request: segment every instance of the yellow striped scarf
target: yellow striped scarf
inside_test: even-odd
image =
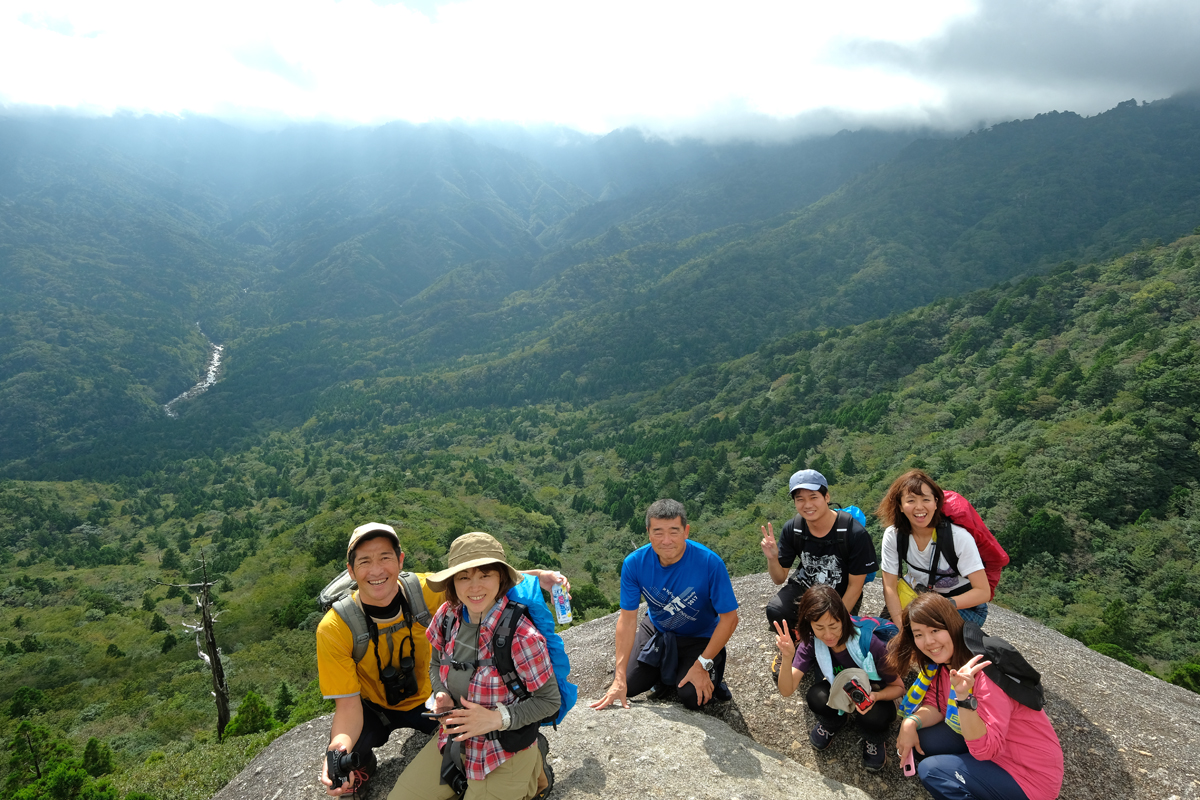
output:
[[[938,665],[925,665],[918,671],[915,681],[899,704],[898,715],[902,717],[915,713],[919,709],[928,690],[937,674]],[[961,730],[955,692],[951,685],[945,716],[946,724],[956,733],[961,734]]]

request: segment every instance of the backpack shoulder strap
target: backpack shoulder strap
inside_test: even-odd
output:
[[[843,509],[836,509],[837,518],[834,525],[836,537],[836,544],[839,556],[844,564],[848,564],[849,557],[848,533],[854,520],[849,513]]]
[[[943,515],[942,519],[937,526],[938,538],[938,551],[935,556],[939,555],[946,560],[947,564],[956,575],[960,574],[958,567],[958,558],[954,542],[952,523]],[[937,566],[935,562],[933,568],[936,572]]]
[[[366,653],[370,635],[367,619],[361,608],[354,601],[353,597],[349,594],[340,598],[333,603],[332,607],[350,629],[353,639],[353,659],[356,664],[360,662]]]
[[[954,536],[948,520],[944,516],[936,528],[937,539],[933,544],[933,549],[927,570],[913,565],[908,559],[908,548],[910,535],[896,532],[896,539],[899,561],[919,573],[925,574],[930,584],[934,583],[938,570],[939,558],[944,558],[954,573],[958,575],[958,560],[954,545]]]
[[[449,646],[452,629],[454,621],[455,612],[449,609],[447,613],[442,616],[441,631],[441,639],[444,644],[440,657],[439,666],[448,666],[452,667],[453,661],[453,648]]]
[[[529,616],[528,608],[523,604],[510,600],[503,610],[494,632],[492,645],[494,665],[506,687],[521,701],[531,695],[516,670],[512,654],[512,645],[517,626],[522,616]]]
[[[794,541],[794,548],[798,554],[802,551],[805,541],[812,536],[807,527],[805,520],[797,513],[791,520]]]
[[[414,620],[423,627],[428,628],[432,619],[432,615],[425,601],[423,590],[420,579],[416,574],[409,572],[401,572],[399,578],[402,584]]]

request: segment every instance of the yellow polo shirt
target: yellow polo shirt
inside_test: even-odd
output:
[[[411,631],[418,693],[394,706],[388,705],[376,661],[374,642],[369,642],[364,657],[356,665],[353,659],[353,634],[336,610],[330,609],[320,623],[316,635],[320,690],[324,698],[331,699],[360,695],[378,705],[399,710],[411,710],[424,703],[431,693],[429,674],[431,648],[423,627],[414,620]],[[390,652],[386,634],[380,638],[379,664],[390,664],[396,667],[402,654],[409,655],[408,630],[401,628],[391,634],[392,646]],[[444,601],[443,593],[433,592],[427,585],[428,573],[418,574],[427,608],[432,616]],[[402,618],[398,616],[391,620],[377,622],[381,630]],[[361,604],[356,590],[352,596],[361,609]]]

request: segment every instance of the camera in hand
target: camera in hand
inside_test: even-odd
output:
[[[413,657],[404,657],[399,660],[399,667],[389,665],[383,668],[380,675],[381,682],[384,688],[388,705],[395,706],[404,700],[417,694],[417,683],[414,670],[415,664]]]
[[[874,701],[870,697],[870,692],[863,687],[857,680],[851,679],[844,684],[843,690],[855,705],[860,712],[865,712],[872,706]]]
[[[339,750],[327,750],[327,771],[332,783],[332,788],[340,788],[349,777],[351,772],[361,767],[361,759],[358,753]]]

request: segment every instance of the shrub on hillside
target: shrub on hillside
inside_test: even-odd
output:
[[[271,709],[259,694],[251,689],[247,694],[233,719],[226,728],[224,732],[226,736],[241,736],[270,730],[274,724]]]
[[[1154,674],[1149,665],[1137,658],[1126,650],[1118,645],[1110,643],[1097,643],[1099,644],[1089,645],[1090,649],[1107,656],[1111,658],[1148,674]]]

